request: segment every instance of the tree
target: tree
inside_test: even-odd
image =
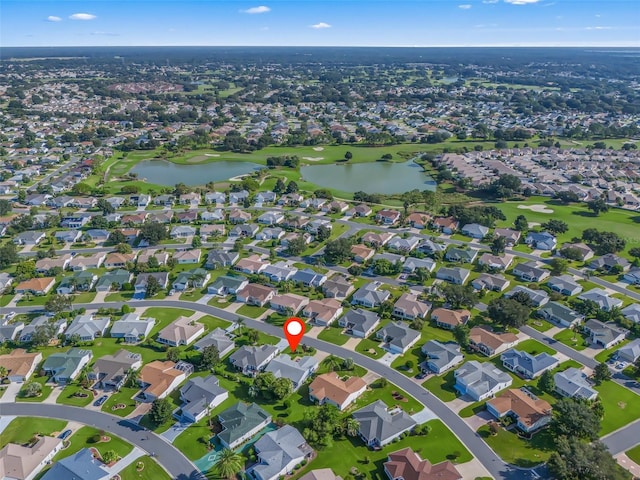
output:
[[[337,264],[349,259],[351,256],[351,251],[352,241],[347,238],[339,238],[335,240],[327,242],[325,247],[324,254],[325,259],[328,264]]]
[[[226,479],[233,479],[244,470],[244,457],[239,453],[225,447],[217,456],[217,460],[213,467],[214,472],[219,476]]]
[[[293,256],[298,256],[305,250],[306,246],[305,241],[301,234],[289,241],[287,247],[287,254]]]
[[[549,265],[551,267],[551,271],[552,275],[560,275],[566,272],[568,268],[568,262],[566,259],[558,258],[554,258],[550,260]]]
[[[10,213],[12,209],[10,201],[5,199],[0,199],[0,216],[5,216],[9,213]]]
[[[327,366],[329,370],[334,371],[340,368],[342,364],[342,360],[338,357],[334,355],[331,354],[324,359],[322,363],[326,365]]]
[[[97,208],[99,208],[102,212],[104,216],[111,214],[115,212],[115,208],[105,199],[104,198],[100,198],[97,202]]]
[[[274,192],[280,194],[286,191],[286,187],[285,183],[281,177],[278,177],[278,178],[275,185],[273,189]]]
[[[125,243],[127,242],[125,235],[119,230],[115,230],[110,233],[106,243],[109,245],[117,245]]]
[[[47,301],[45,304],[45,309],[50,312],[58,313],[69,310],[71,309],[72,301],[72,297],[70,296],[55,294],[53,294]]]
[[[609,207],[603,198],[599,196],[599,198],[592,200],[587,203],[587,208],[593,212],[597,217],[602,212],[607,212],[609,209]]]
[[[166,355],[167,353],[167,360],[174,362],[174,363],[178,361],[179,359],[180,352],[178,348],[176,347],[172,347],[167,350]]]
[[[119,243],[116,247],[116,252],[122,254],[128,254],[132,252],[132,247],[127,243]]]
[[[146,297],[150,298],[156,295],[162,288],[162,287],[159,282],[154,276],[150,276],[147,280],[147,282],[145,294]]]
[[[516,230],[521,231],[526,231],[528,228],[528,222],[525,216],[523,215],[518,215],[515,220],[514,222],[514,226]]]
[[[531,308],[528,306],[523,304],[512,298],[501,297],[493,300],[488,304],[487,312],[490,318],[496,322],[501,324],[505,327],[513,327],[518,328],[526,323],[531,312]]]
[[[290,395],[293,391],[293,385],[292,381],[288,378],[284,377],[279,377],[281,378],[276,378],[274,382],[272,391],[274,396],[279,400],[283,399]]]
[[[317,230],[317,232],[315,238],[317,241],[322,242],[329,239],[329,238],[331,234],[331,229],[325,225],[321,225]]]
[[[574,437],[562,437],[555,440],[555,450],[552,454],[547,464],[551,475],[558,480],[625,480],[629,479],[629,474],[620,467],[602,442],[585,443]]]
[[[580,250],[574,247],[566,247],[559,251],[561,255],[569,260],[579,261],[583,258],[582,254]]]
[[[197,235],[195,235],[192,240],[191,246],[194,248],[196,248],[201,247],[202,243],[201,237]]]
[[[153,401],[149,414],[152,421],[156,426],[161,425],[168,421],[172,418],[172,412],[173,408],[168,398],[164,398],[162,399],[157,399]]]
[[[36,397],[40,395],[42,391],[42,386],[40,383],[36,382],[30,382],[25,385],[24,390],[24,396],[29,398]]]
[[[259,338],[259,331],[255,329],[248,329],[247,332],[247,338],[250,344],[254,345],[258,342]]]
[[[347,435],[351,437],[355,437],[358,435],[359,429],[359,423],[356,419],[351,416],[347,417],[344,421],[345,422],[344,427],[344,429]]]
[[[218,348],[214,345],[208,345],[202,349],[202,352],[199,363],[202,370],[209,370],[213,369],[216,365],[220,363],[220,358]]]
[[[17,251],[16,245],[12,242],[8,242],[0,248],[0,269],[4,269],[15,263],[19,262],[19,257]]]
[[[151,222],[143,224],[140,230],[140,238],[147,241],[151,245],[156,245],[162,241],[169,238],[169,233],[165,225],[158,222]]]
[[[363,271],[364,270],[362,266],[355,264],[353,264],[347,268],[348,272],[350,275],[357,276],[361,275]]]
[[[454,337],[456,341],[462,348],[466,349],[469,344],[469,335],[470,331],[468,325],[459,324],[454,327],[453,332]]]
[[[490,246],[491,252],[495,255],[499,255],[505,252],[506,246],[506,241],[505,237],[499,236],[495,238],[494,238]]]
[[[567,223],[561,220],[554,219],[550,219],[550,220],[540,226],[548,231],[553,234],[561,234],[567,232],[569,228]]]
[[[289,194],[298,192],[299,188],[296,182],[292,180],[287,184],[287,187],[285,193]]]
[[[594,372],[594,381],[596,385],[600,385],[602,383],[611,379],[611,373],[606,363],[602,362],[595,367]]]
[[[600,420],[591,409],[586,402],[576,400],[569,398],[562,398],[554,405],[553,414],[553,418],[551,424],[551,428],[556,435],[588,440],[594,440],[598,438],[598,433],[600,429]]]
[[[456,309],[463,307],[473,307],[478,301],[478,297],[473,288],[469,285],[466,286],[453,284],[446,284],[441,289],[441,293],[446,302],[450,304],[451,308]]]
[[[547,369],[540,377],[538,381],[537,385],[540,390],[544,392],[551,393],[555,390],[555,381],[552,373]]]
[[[108,450],[102,455],[102,459],[104,463],[108,465],[116,461],[120,458],[118,454],[113,450]]]
[[[344,159],[347,161],[351,160],[353,158],[353,154],[349,151],[346,151],[344,155]]]

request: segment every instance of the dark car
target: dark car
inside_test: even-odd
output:
[[[108,398],[108,396],[106,395],[104,395],[102,396],[94,402],[94,406],[98,406],[98,407],[105,403],[105,402]]]
[[[60,434],[58,438],[64,440],[68,438],[72,433],[72,431],[71,429],[67,429]]]

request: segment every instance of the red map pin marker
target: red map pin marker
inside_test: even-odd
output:
[[[301,319],[296,317],[292,317],[287,320],[284,325],[284,333],[289,345],[292,352],[296,352],[295,351],[302,338],[304,334],[305,328],[305,324]]]

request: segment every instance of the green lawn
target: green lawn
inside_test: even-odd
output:
[[[136,402],[132,398],[141,389],[135,388],[122,387],[119,391],[110,395],[108,399],[103,405],[101,409],[104,412],[122,417],[125,417],[131,413],[136,408]],[[112,408],[119,404],[123,404],[127,406],[122,409],[114,409]]]
[[[266,307],[262,307],[244,304],[235,312],[241,315],[256,319],[266,312],[268,308]]]
[[[337,326],[330,326],[323,329],[320,333],[317,338],[324,341],[338,345],[343,345],[351,338],[347,335],[342,333],[343,328],[336,325]]]
[[[632,340],[630,339],[625,339],[625,340],[611,348],[603,350],[596,355],[594,359],[599,362],[605,362],[619,349],[624,346]]]
[[[113,292],[115,293],[110,293],[105,297],[105,301],[108,302],[130,302],[133,296],[133,292]]]
[[[133,450],[133,446],[109,432],[104,432],[104,435],[110,437],[110,441],[94,443],[92,438],[97,435],[102,431],[92,427],[84,426],[75,432],[69,439],[70,443],[69,447],[61,451],[54,457],[54,461],[70,456],[84,448],[88,448],[95,447],[102,455],[109,450],[114,450],[122,459]]]
[[[553,338],[570,347],[578,351],[583,350],[588,346],[586,342],[586,338],[578,332],[574,332],[570,329],[565,329],[554,335]]]
[[[604,417],[601,424],[600,436],[605,435],[614,431],[640,418],[640,411],[637,407],[640,397],[631,391],[612,381],[606,381],[599,386],[594,387],[599,393],[599,397],[604,408]]]
[[[0,449],[9,443],[23,444],[26,443],[36,434],[48,435],[61,433],[67,424],[67,422],[63,420],[35,417],[18,417],[10,422],[0,437]]]
[[[207,330],[207,331],[211,331],[217,328],[225,329],[231,325],[231,323],[225,320],[209,315],[205,315],[198,320],[198,322],[204,324]]]
[[[142,417],[139,424],[144,427],[155,432],[155,433],[159,434],[167,430],[176,422],[172,415],[169,420],[160,425],[155,425],[151,419],[149,414],[147,414]],[[181,405],[180,394],[179,387],[166,397],[170,402],[172,406],[172,411]]]
[[[90,303],[94,300],[96,296],[96,292],[84,292],[73,296],[73,301],[75,304],[79,304]]]
[[[44,385],[48,378],[47,376],[39,376],[33,375],[25,385],[31,382],[36,382],[42,384],[42,390],[40,396],[36,397],[24,397],[24,391],[25,393],[24,387],[19,391],[15,399],[20,402],[22,401],[27,402],[41,402],[47,398],[51,393],[53,388],[49,385]]]
[[[639,464],[640,464],[640,445],[637,445],[637,446],[626,452],[626,454],[630,459]]]
[[[536,355],[540,353],[546,353],[550,355],[553,355],[557,353],[555,350],[533,339],[528,339],[517,344],[516,348],[517,350],[526,352],[533,355]]]
[[[200,299],[207,293],[207,288],[203,289],[190,289],[180,294],[179,299],[182,301],[187,301],[196,302]]]
[[[349,410],[356,410],[372,403],[377,400],[381,400],[389,407],[400,407],[406,412],[411,415],[420,411],[424,408],[417,400],[388,381],[386,385],[382,386],[383,382],[379,378],[368,387],[370,387],[354,404]]]
[[[422,386],[428,390],[441,400],[447,402],[454,400],[457,396],[457,391],[452,387],[455,383],[454,370],[451,370],[441,376],[433,376],[423,383]]]
[[[384,356],[385,352],[380,346],[380,340],[368,338],[360,341],[356,347],[356,352],[363,354],[375,359],[378,359]]]
[[[56,403],[75,406],[79,407],[83,407],[89,404],[93,401],[94,397],[93,393],[89,390],[85,389],[78,385],[72,384],[65,387],[58,398],[56,399]],[[87,397],[77,397],[73,395],[77,393],[82,394],[87,394]]]
[[[151,458],[147,456],[143,456],[121,471],[119,475],[122,480],[171,480],[171,478],[161,466]],[[141,462],[143,467],[141,471],[137,471],[137,465]]]
[[[547,331],[552,328],[553,328],[553,325],[549,322],[543,319],[539,318],[535,318],[535,319],[529,322],[529,326],[539,331],[539,332],[543,332]]]
[[[351,468],[355,467],[368,478],[381,480],[387,478],[382,465],[390,452],[410,447],[432,463],[437,463],[450,459],[458,463],[465,463],[473,458],[464,446],[448,429],[440,420],[433,420],[428,423],[432,430],[425,436],[408,436],[397,442],[393,442],[380,450],[374,451],[367,448],[359,438],[347,438],[335,441],[329,446],[318,452],[318,457],[297,473],[293,478],[298,478],[312,469],[331,468],[337,474],[345,478],[350,472]],[[368,464],[363,461],[366,456],[371,460]],[[459,454],[454,458],[455,453]]]
[[[4,307],[8,305],[8,303],[16,296],[14,295],[1,295],[0,298],[0,307]]]
[[[548,460],[554,448],[552,436],[548,429],[543,430],[534,435],[532,439],[528,440],[520,437],[514,431],[507,431],[501,428],[495,436],[492,436],[488,426],[483,426],[477,431],[480,435],[495,452],[505,461],[520,467],[528,468],[539,464]]]

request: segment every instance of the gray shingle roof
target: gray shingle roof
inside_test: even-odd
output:
[[[377,438],[379,443],[384,444],[397,435],[414,427],[417,423],[407,414],[401,410],[396,413],[390,413],[387,409],[386,404],[380,400],[377,401],[360,409],[353,413],[353,417],[358,421],[360,434],[369,442]]]

